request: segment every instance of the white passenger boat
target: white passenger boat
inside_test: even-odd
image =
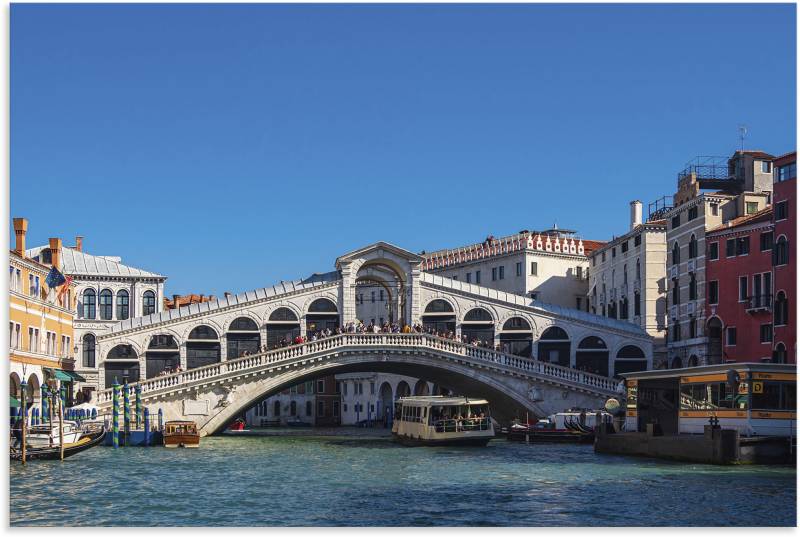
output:
[[[26,435],[26,443],[29,448],[40,448],[60,446],[60,440],[59,423],[55,422],[51,424],[35,425],[29,427]],[[63,437],[65,446],[77,443],[83,434],[80,427],[77,422],[71,421],[63,421]]]
[[[485,445],[495,434],[489,410],[489,402],[484,399],[472,399],[462,396],[415,396],[400,398],[396,403],[392,432],[395,439],[406,445]]]

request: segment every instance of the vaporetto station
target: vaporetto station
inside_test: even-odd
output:
[[[303,381],[323,375],[360,371],[382,371],[424,378],[455,391],[490,399],[498,419],[508,419],[526,412],[538,417],[573,406],[595,408],[620,391],[618,373],[652,369],[653,339],[636,325],[564,307],[544,304],[529,298],[421,271],[423,257],[382,241],[337,258],[334,271],[189,306],[122,321],[96,339],[100,381],[97,404],[104,411],[112,406],[111,384],[127,367],[149,372],[139,383],[144,404],[154,411],[161,409],[166,419],[193,419],[204,435],[213,433],[265,397]],[[455,340],[424,333],[361,334],[345,333],[276,349],[267,344],[292,333],[305,333],[310,329],[343,327],[358,321],[357,285],[368,282],[380,285],[388,295],[388,316],[402,325],[435,326],[455,332]],[[242,357],[225,359],[229,341],[245,341],[260,351]],[[479,334],[495,343],[514,343],[489,349],[461,342],[461,335]],[[151,376],[165,359],[175,359],[182,371],[169,375]]]

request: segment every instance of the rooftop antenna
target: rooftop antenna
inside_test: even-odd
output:
[[[744,141],[747,133],[747,129],[746,125],[742,124],[741,123],[738,127],[740,142],[741,151],[743,152],[744,150]]]

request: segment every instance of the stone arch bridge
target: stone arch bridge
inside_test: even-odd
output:
[[[420,256],[386,243],[377,243],[337,258],[333,272],[147,316],[121,321],[110,332],[97,337],[99,385],[97,402],[101,409],[110,408],[110,386],[114,377],[128,376],[128,382],[139,381],[146,405],[163,409],[168,420],[187,417],[198,422],[204,434],[211,434],[259,400],[286,387],[320,375],[360,371],[388,371],[426,379],[468,395],[485,396],[492,400],[497,417],[511,417],[526,412],[539,416],[571,406],[594,407],[616,393],[618,372],[652,368],[652,339],[636,325],[571,309],[539,303],[525,297],[422,272]],[[388,296],[387,317],[401,324],[424,324],[476,339],[498,351],[425,334],[345,334],[276,349],[274,342],[327,327],[344,326],[359,319],[356,285],[364,281],[384,281]],[[157,368],[167,364],[181,367],[182,373],[163,376]],[[247,357],[240,357],[242,349],[249,349]]]

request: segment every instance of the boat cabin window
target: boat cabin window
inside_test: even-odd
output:
[[[753,380],[752,408],[758,410],[796,410],[796,384],[792,382],[769,381]]]
[[[700,410],[731,409],[744,410],[748,409],[748,386],[746,382],[739,384],[738,393],[734,394],[730,385],[724,382],[717,382],[682,384],[681,389],[681,410]]]

